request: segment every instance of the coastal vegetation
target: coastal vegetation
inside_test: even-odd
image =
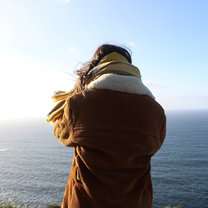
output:
[[[30,208],[27,206],[18,206],[10,204],[6,204],[4,205],[0,205],[0,208]],[[51,204],[53,205],[48,205],[47,208],[61,208],[61,206],[56,204]]]
[[[0,205],[0,208],[26,208],[28,207],[22,206],[17,206],[9,204],[5,204],[7,205]],[[46,208],[61,208],[61,206],[56,204],[51,204],[53,205],[48,205],[48,207]],[[163,208],[182,208],[182,206],[178,205],[176,206],[166,206]]]

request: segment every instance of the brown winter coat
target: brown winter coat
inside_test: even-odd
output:
[[[66,187],[62,205],[63,208],[152,208],[152,186],[150,170],[150,163],[151,157],[161,146],[165,138],[166,120],[163,109],[152,97],[148,95],[149,91],[146,93],[138,93],[130,89],[125,90],[121,89],[116,90],[101,83],[93,85],[86,90],[85,95],[79,94],[67,99],[67,105],[65,106],[64,113],[57,122],[54,129],[54,134],[61,143],[65,145],[74,147],[74,156],[70,173]],[[124,76],[114,75],[119,79]],[[106,75],[105,79],[112,77]],[[116,84],[120,82],[113,82]]]

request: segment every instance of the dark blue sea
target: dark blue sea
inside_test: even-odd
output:
[[[34,208],[45,208],[49,204],[61,204],[66,182],[67,181],[73,156],[73,148],[68,148],[63,146],[54,138],[52,127],[43,120],[35,119],[33,120],[23,120],[1,121],[0,124],[0,204],[9,203]],[[152,177],[154,193],[154,208],[160,208],[169,205],[180,205],[184,208],[208,208],[208,111],[172,111],[166,112],[167,118],[167,134],[166,139],[161,149],[152,157]]]

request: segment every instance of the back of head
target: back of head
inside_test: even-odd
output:
[[[102,58],[109,54],[113,52],[116,52],[120,54],[125,57],[128,61],[130,63],[132,63],[131,54],[130,50],[126,48],[120,46],[108,44],[104,44],[100,46],[99,46],[95,52],[92,58],[89,62],[85,63],[82,68],[76,71],[78,78],[74,88],[73,93],[77,94],[78,93],[82,92],[84,89],[85,84],[87,80],[87,76],[86,76],[92,69],[98,65]]]
[[[116,52],[122,55],[127,59],[129,63],[132,63],[131,56],[131,55],[128,49],[124,48],[124,47],[108,44],[104,44],[97,48],[97,49],[94,54],[93,58],[90,60],[92,61],[90,61],[93,66],[91,67],[95,67],[100,61],[103,57],[113,52]]]

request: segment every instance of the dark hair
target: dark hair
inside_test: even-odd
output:
[[[70,93],[71,95],[81,93],[79,92],[83,92],[85,84],[87,80],[87,78],[86,76],[90,70],[97,66],[103,57],[113,52],[116,52],[122,55],[127,59],[129,63],[132,63],[131,55],[131,51],[127,48],[126,48],[119,46],[108,44],[104,44],[100,46],[99,46],[95,52],[91,60],[83,65],[80,69],[76,71],[76,73],[78,76],[77,82],[76,83],[73,89]]]

